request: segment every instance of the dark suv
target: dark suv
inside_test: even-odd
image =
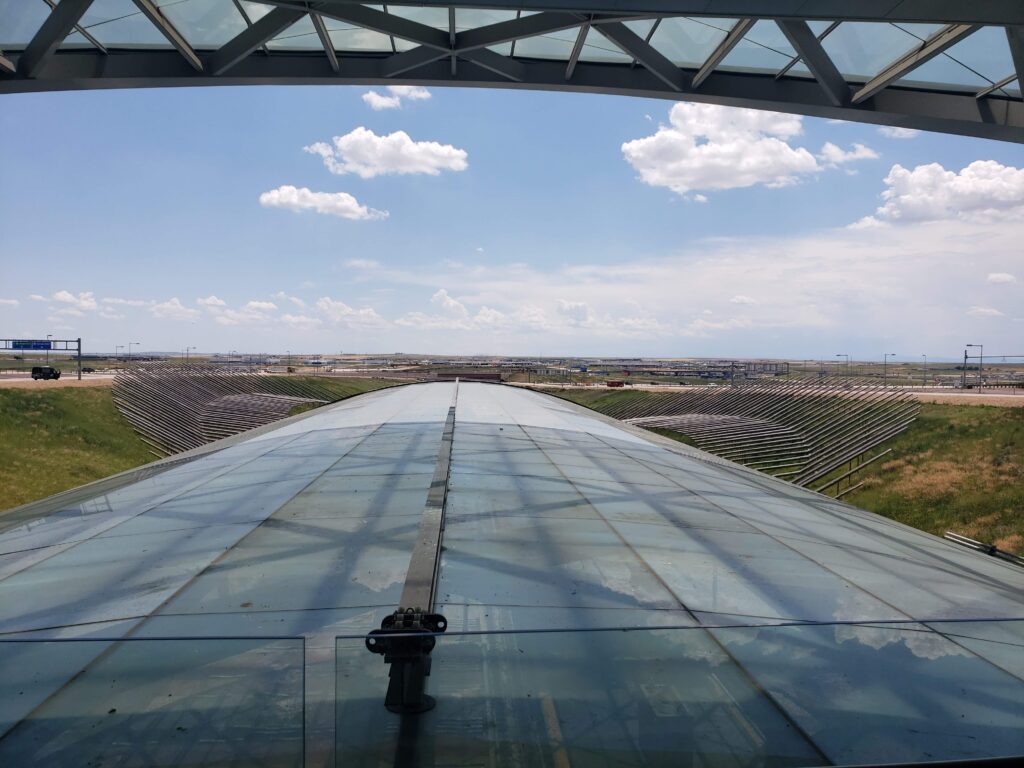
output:
[[[59,379],[61,375],[61,370],[48,366],[37,366],[32,368],[32,380],[45,379]]]

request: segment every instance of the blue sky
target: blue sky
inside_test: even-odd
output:
[[[288,88],[178,89],[17,95],[0,99],[0,267],[0,326],[8,336],[81,335],[90,351],[138,340],[144,349],[352,352],[831,357],[842,350],[861,358],[956,357],[970,340],[1015,353],[1024,323],[1024,150],[1018,145],[927,133],[893,137],[873,126],[622,97],[442,88],[391,93],[381,88]]]

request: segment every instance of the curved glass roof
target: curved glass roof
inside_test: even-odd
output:
[[[619,4],[593,0],[591,9],[541,0],[485,8],[429,2],[420,5],[360,4],[345,0],[322,0],[315,4],[281,0],[0,0],[0,92],[90,87],[232,84],[237,83],[382,82],[494,84],[631,93],[776,109],[1024,141],[1024,117],[1020,81],[1024,60],[1024,10],[1007,2],[990,3],[985,16],[966,5],[954,14],[947,3],[936,19],[902,18],[897,2],[873,19],[853,10],[830,18],[799,16],[786,3],[770,0],[754,15],[707,15],[707,4],[688,0],[660,3],[658,12],[622,11]],[[111,66],[97,66],[95,56],[106,58]]]
[[[448,618],[448,633],[438,636],[428,689],[437,701],[410,748],[441,765],[615,764],[818,765],[1024,755],[1024,571],[1014,566],[541,394],[500,385],[436,382],[367,394],[22,508],[0,521],[0,678],[19,693],[0,697],[0,763],[61,765],[127,754],[125,764],[245,764],[253,754],[272,755],[282,765],[319,757],[342,766],[394,762],[399,719],[383,708],[389,666],[365,647],[366,634],[397,608],[411,577],[444,454],[447,474],[432,609]]]

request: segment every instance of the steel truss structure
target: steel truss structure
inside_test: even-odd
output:
[[[473,0],[472,6],[423,0],[414,5],[368,5],[346,0],[27,0],[0,9],[0,93],[100,88],[263,84],[452,85],[606,93],[711,103],[1023,142],[1024,4],[1014,0],[862,0],[855,2],[749,0]]]
[[[816,490],[822,491],[853,475],[858,469],[882,454],[864,461],[864,457],[878,446],[907,429],[916,417],[920,406],[904,389],[871,385],[866,386],[846,379],[750,382],[737,387],[719,388],[700,387],[679,394],[637,393],[635,398],[601,410],[606,414],[639,426],[668,429],[692,438],[700,449],[807,487],[813,486],[848,463],[849,471]]]

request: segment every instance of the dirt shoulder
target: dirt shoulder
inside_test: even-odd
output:
[[[961,393],[911,392],[913,397],[922,402],[950,405],[982,405],[1004,407],[1024,407],[1024,394],[1015,395],[1009,394]]]
[[[85,377],[80,381],[74,377],[67,377],[56,380],[33,380],[29,378],[0,378],[0,388],[44,390],[66,388],[97,387],[110,387],[113,382],[113,377]]]

